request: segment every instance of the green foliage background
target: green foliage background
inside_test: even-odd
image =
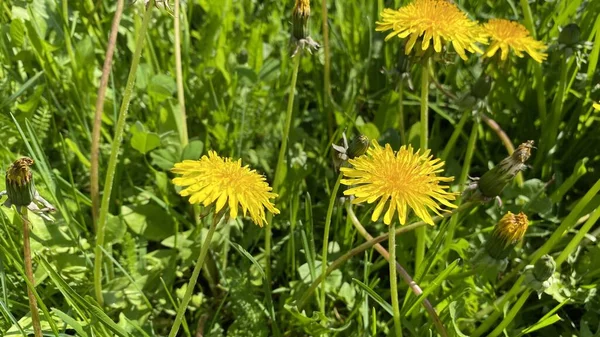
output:
[[[114,186],[107,230],[108,258],[104,267],[105,308],[97,307],[93,298],[92,270],[95,239],[89,195],[91,131],[99,78],[115,6],[114,1],[5,0],[0,5],[0,165],[4,171],[15,158],[25,154],[36,159],[35,178],[40,193],[58,207],[54,224],[33,218],[33,245],[37,291],[63,336],[166,336],[206,233],[205,222],[171,185],[169,169],[178,161],[198,158],[210,149],[237,159],[273,179],[291,77],[290,41],[292,1],[185,0],[182,9],[182,52],[189,146],[182,147],[177,133],[173,17],[166,8],[155,9],[138,71]],[[481,74],[493,76],[495,84],[486,99],[485,113],[499,124],[515,145],[531,139],[538,144],[524,173],[525,183],[512,185],[502,194],[503,208],[494,203],[483,204],[459,216],[453,242],[444,242],[448,220],[428,229],[427,269],[414,270],[415,235],[411,232],[398,236],[397,259],[428,293],[449,335],[470,335],[496,310],[502,319],[518,298],[511,298],[504,308],[493,303],[505,295],[532,255],[570,217],[577,220],[550,251],[556,259],[585,222],[597,214],[600,196],[587,192],[599,180],[598,113],[591,104],[599,101],[600,1],[556,0],[530,2],[537,38],[548,44],[548,59],[540,67],[544,82],[538,92],[534,60],[512,56],[507,64],[491,68],[476,54],[464,62],[451,51],[434,63],[434,82],[430,89],[430,148],[437,157],[446,150],[446,175],[458,177],[463,167],[470,127],[475,126],[477,138],[469,176],[480,176],[508,155],[496,133],[472,114],[471,91]],[[383,41],[385,34],[375,32],[375,22],[384,7],[398,8],[400,1],[328,0],[331,59],[331,98],[323,95],[324,52],[302,56],[287,156],[287,174],[276,205],[283,211],[273,221],[273,293],[267,294],[263,285],[263,230],[242,217],[219,228],[186,317],[187,324],[180,336],[193,336],[200,329],[208,336],[273,336],[279,332],[286,336],[323,335],[360,336],[392,334],[387,262],[372,249],[356,256],[327,277],[326,315],[320,315],[315,295],[303,313],[293,307],[320,269],[319,253],[329,196],[337,175],[333,168],[331,142],[340,143],[342,130],[349,136],[360,133],[400,148],[397,86],[405,70],[416,88],[405,87],[403,101],[407,142],[419,148],[419,64],[402,69],[402,40]],[[600,229],[594,225],[555,273],[556,283],[544,292],[527,297],[517,316],[509,319],[505,334],[515,337],[541,321],[542,329],[529,333],[535,336],[598,336],[600,332],[600,303],[597,290],[600,279]],[[0,335],[11,336],[31,328],[22,262],[22,238],[12,210],[4,207],[0,211]],[[119,108],[143,12],[142,1],[125,4],[103,116],[100,175],[102,183]],[[487,278],[469,273],[473,256],[482,247],[494,224],[506,211],[525,211],[532,223],[523,242],[511,253],[506,270]],[[337,201],[333,216],[329,263],[364,241],[353,228],[342,203]],[[506,18],[524,22],[523,1],[476,1],[456,1],[473,19]],[[415,300],[404,283],[399,283],[405,336],[429,336],[437,333],[427,312],[419,305],[406,316],[406,311]],[[354,208],[368,231],[376,237],[388,230],[381,222],[370,223],[371,206]],[[312,1],[311,36],[322,43],[321,1]],[[566,45],[557,40],[562,28],[574,22],[581,32],[578,44]],[[269,314],[267,295],[274,299],[274,315]],[[458,127],[458,140],[446,149],[449,140]],[[565,83],[565,96],[557,94],[560,83]],[[43,322],[44,329],[52,336],[48,321]]]

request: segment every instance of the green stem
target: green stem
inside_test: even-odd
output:
[[[329,266],[325,274],[321,273],[318,278],[314,281],[306,292],[304,292],[302,298],[297,303],[298,309],[302,309],[306,303],[306,302],[322,281],[332,272],[338,268],[351,258],[356,255],[361,253],[377,244],[382,242],[388,239],[388,234],[383,234],[352,249],[337,259],[331,264]],[[441,216],[436,216],[432,218],[433,222],[436,223],[444,219],[469,208],[477,203],[469,202],[462,205],[450,212],[446,213]],[[419,221],[412,224],[401,226],[395,231],[396,235],[411,231],[428,224],[423,221]]]
[[[293,68],[288,101],[281,144],[279,152],[277,164],[273,181],[273,192],[278,193],[280,184],[284,177],[285,153],[286,155],[290,128],[291,127],[295,92],[301,57],[301,53],[293,59]],[[272,279],[271,266],[271,237],[272,239],[271,225],[273,217],[273,213],[267,213],[265,229],[265,247],[264,251],[265,259],[265,269],[267,296],[268,303],[271,309],[272,320],[274,321],[275,319],[273,308],[271,286]],[[277,329],[276,323],[273,326],[276,331]]]
[[[119,150],[124,131],[129,104],[131,99],[137,71],[144,42],[152,11],[154,4],[154,0],[151,0],[144,14],[142,25],[140,30],[137,34],[137,39],[130,70],[120,110],[115,132],[115,136],[112,143],[110,159],[108,163],[102,200],[97,227],[97,232],[95,252],[94,273],[94,281],[95,295],[99,305],[103,306],[102,287],[102,250],[101,248],[104,244],[105,228],[113,185]]]
[[[176,78],[178,98],[179,108],[179,120],[178,124],[179,128],[180,141],[182,148],[186,147],[188,143],[187,119],[186,115],[184,91],[182,68],[181,51],[181,39],[180,16],[180,0],[175,0],[174,5],[174,33]]]
[[[404,121],[405,121],[404,114],[403,102],[404,90],[404,79],[401,79],[399,84],[398,85],[398,112],[399,126],[399,130],[401,142],[402,146],[407,144],[405,132],[405,128]]]
[[[471,132],[469,138],[466,151],[465,157],[462,168],[460,176],[458,181],[459,191],[462,192],[466,183],[471,163],[475,150],[475,146],[477,138],[479,123],[474,119]],[[451,218],[445,238],[445,247],[449,247],[452,242],[456,227],[458,224],[459,218],[460,217],[456,216]]]
[[[531,289],[526,289],[506,315],[499,325],[487,336],[490,337],[495,337],[501,334],[504,329],[512,322],[516,315],[522,307],[527,299],[531,293]]]
[[[398,297],[397,281],[396,268],[396,236],[394,224],[390,224],[388,234],[389,256],[389,260],[390,290],[391,302],[392,300],[393,317],[395,332],[395,337],[402,337],[402,331],[400,317],[400,313]]]
[[[219,213],[215,212],[212,221],[211,225],[204,241],[202,244],[200,253],[189,281],[182,301],[178,308],[176,317],[168,336],[171,337],[175,337],[178,331],[189,302],[191,299],[199,274],[202,269],[204,261],[207,255],[212,239],[214,233],[218,225],[222,223],[225,218],[224,215],[217,224],[217,218]]]
[[[118,33],[118,30],[122,15],[124,6],[124,0],[118,0],[117,5],[112,24],[101,77],[97,95],[92,133],[91,150],[90,192],[92,204],[92,218],[95,227],[97,227],[98,215],[98,211],[100,207],[99,180],[99,151],[102,122],[102,118],[107,87]],[[69,13],[65,8],[65,14]],[[66,15],[64,20],[67,21]],[[65,0],[62,4],[66,4]],[[67,38],[70,35],[66,34]]]
[[[28,219],[28,209],[23,206],[19,206],[20,208],[21,219],[23,226],[24,257],[25,273],[32,286],[36,286],[33,275],[33,271],[31,254],[29,230],[30,222]],[[35,337],[41,337],[43,336],[41,328],[39,313],[36,299],[32,290],[29,286],[27,289],[33,329],[34,331]]]
[[[420,129],[420,150],[423,151],[427,150],[428,146],[428,104],[429,82],[429,70],[428,68],[429,62],[428,58],[424,62],[421,73],[421,90]],[[426,235],[426,227],[421,227],[415,231],[417,242],[416,241],[415,258],[415,270],[418,271],[424,259],[427,238]]]
[[[544,77],[542,71],[541,64],[534,62],[534,74],[536,86],[536,96],[538,105],[538,109],[540,116],[540,120],[543,124],[546,118],[547,113],[546,100],[544,89]],[[524,18],[525,25],[530,32],[533,38],[537,40],[537,36],[534,24],[532,12],[529,4],[528,0],[520,0],[520,5],[521,5]]]
[[[327,271],[328,247],[330,227],[334,205],[337,198],[337,194],[343,174],[340,173],[332,190],[330,198],[326,216],[325,227],[323,237],[323,244],[321,262],[321,273],[323,274]],[[320,307],[321,313],[325,314],[325,292],[326,284],[322,283]]]
[[[597,207],[585,223],[576,233],[569,243],[562,251],[555,261],[558,268],[566,259],[576,248],[593,226],[597,222],[600,217],[600,207]]]
[[[463,113],[459,121],[454,128],[454,130],[443,151],[439,159],[446,161],[449,155],[451,150],[454,149],[457,140],[461,133],[466,122],[471,114],[469,113]]]
[[[328,17],[327,0],[322,0],[321,6],[322,20],[322,35],[323,39],[324,59],[324,94],[323,101],[324,110],[327,111],[328,129],[328,137],[331,138],[333,133],[334,125],[333,110],[328,108],[331,95],[331,81],[330,70],[331,68],[330,53],[329,34]]]

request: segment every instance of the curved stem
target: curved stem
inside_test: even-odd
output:
[[[443,337],[448,337],[448,334],[434,308],[427,298],[424,298],[422,303],[425,308],[431,317],[439,334]],[[417,284],[400,263],[396,262],[395,264],[397,272],[413,292],[415,295],[420,296],[423,292],[419,285]],[[373,240],[373,238],[362,225],[356,216],[350,204],[347,204],[347,210],[348,214],[353,224],[360,234],[367,240]],[[378,243],[373,246],[388,262],[393,261],[390,255],[381,244]]]
[[[420,150],[425,151],[428,147],[428,104],[429,82],[429,61],[427,58],[424,62],[421,73],[421,90],[420,129]],[[427,238],[426,235],[426,227],[418,228],[415,233],[417,239],[415,253],[415,270],[418,271],[424,259]]]
[[[325,278],[332,272],[338,268],[351,258],[356,255],[361,253],[377,244],[382,242],[388,239],[388,234],[384,234],[365,242],[349,251],[334,261],[333,263],[329,265],[325,274],[320,274],[318,278],[311,284],[308,290],[304,293],[302,297],[297,303],[298,309],[302,309],[311,295]],[[440,216],[436,216],[432,218],[432,222],[436,223],[444,219],[467,209],[476,204],[475,202],[468,202],[451,211]],[[428,225],[423,221],[419,221],[412,224],[399,227],[395,231],[396,235],[410,231]]]
[[[174,33],[176,78],[178,98],[179,108],[179,120],[178,127],[179,125],[180,142],[183,149],[188,143],[188,138],[187,121],[185,103],[181,55],[181,42],[180,13],[180,0],[175,0],[174,5]]]
[[[392,305],[395,337],[402,337],[402,330],[401,325],[399,304],[398,297],[397,281],[396,270],[396,236],[393,224],[389,225],[388,235],[389,257],[388,257],[390,284],[390,293]]]
[[[116,126],[115,133],[111,148],[111,153],[107,168],[101,207],[97,226],[94,269],[94,281],[95,295],[99,305],[103,307],[102,286],[102,250],[100,247],[104,245],[105,225],[107,218],[117,162],[119,150],[124,130],[126,119],[135,81],[137,71],[146,34],[155,0],[151,0],[145,12],[141,28],[137,35],[137,39],[134,53],[132,58],[132,62]]]
[[[97,227],[98,213],[100,206],[99,181],[99,152],[101,129],[101,121],[103,113],[104,103],[112,62],[113,55],[115,49],[118,30],[124,7],[124,0],[118,0],[117,5],[112,24],[101,77],[96,100],[95,111],[92,134],[91,147],[91,161],[90,184],[90,190],[92,205],[92,217],[95,227]]]
[[[215,212],[212,221],[211,225],[204,241],[202,244],[200,253],[189,281],[182,301],[178,308],[176,317],[168,336],[171,337],[175,337],[178,331],[184,315],[195,288],[196,283],[209,249],[212,237],[218,225],[222,223],[225,218],[224,215],[218,223],[217,222],[218,212]]]
[[[284,171],[285,159],[285,155],[287,148],[289,133],[291,127],[294,101],[295,92],[301,56],[300,54],[293,59],[293,68],[290,86],[288,102],[282,137],[282,141],[279,152],[277,164],[273,181],[273,192],[278,194],[279,186],[284,177],[282,175]],[[265,268],[267,299],[273,321],[275,318],[273,308],[271,289],[272,276],[271,269],[271,239],[272,235],[271,228],[273,214],[269,212],[266,217],[265,234],[265,246],[264,250],[265,260]],[[277,330],[276,324],[274,324],[274,329]]]
[[[327,269],[327,265],[328,247],[330,227],[333,210],[337,196],[337,194],[343,174],[339,173],[338,177],[331,193],[328,207],[326,216],[325,227],[323,237],[323,244],[321,262],[321,273],[324,274]],[[321,299],[320,303],[321,307],[321,313],[325,314],[325,289],[326,285],[323,282],[321,292]]]
[[[21,220],[23,225],[24,259],[24,267],[27,278],[31,284],[31,287],[35,287],[35,283],[33,275],[29,230],[30,222],[28,218],[28,209],[23,206],[18,206],[20,209]],[[32,322],[35,337],[41,337],[43,336],[41,328],[40,320],[37,303],[34,293],[30,287],[27,287],[28,296]]]
[[[515,149],[512,142],[508,136],[496,121],[491,118],[484,113],[480,111],[480,115],[482,119],[497,135],[505,147],[509,155],[513,153]],[[518,172],[515,178],[516,181],[519,186],[523,186],[523,177],[522,172]]]

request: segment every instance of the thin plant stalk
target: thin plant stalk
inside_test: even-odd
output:
[[[593,211],[593,212],[580,229],[576,231],[576,233],[572,239],[562,251],[559,256],[555,260],[556,264],[560,269],[560,266],[567,258],[577,247],[591,229],[596,223],[600,217],[600,206]]]
[[[407,144],[405,131],[405,127],[404,122],[405,122],[403,102],[404,90],[404,79],[401,78],[401,79],[398,85],[398,115],[399,131],[401,142],[404,146],[405,145]]]
[[[183,79],[182,69],[181,48],[180,7],[180,0],[175,0],[174,5],[174,32],[175,54],[176,80],[178,97],[179,113],[179,123],[176,123],[179,127],[180,142],[183,149],[188,143],[188,138],[187,121],[185,103]]]
[[[146,9],[144,15],[141,28],[137,35],[137,39],[130,70],[122,102],[111,148],[111,152],[108,164],[107,169],[101,206],[97,226],[94,269],[94,285],[96,300],[103,307],[102,286],[102,250],[101,248],[104,244],[105,228],[108,212],[118,157],[120,146],[124,131],[129,104],[131,99],[137,71],[146,34],[155,0],[151,0]]]
[[[397,281],[396,268],[396,236],[394,222],[389,225],[388,235],[389,257],[388,263],[389,265],[390,289],[390,293],[392,305],[393,316],[395,336],[400,337],[402,336],[402,329],[401,325],[399,304],[398,297]]]
[[[421,73],[421,81],[420,124],[420,147],[421,151],[425,151],[428,147],[428,106],[429,84],[429,61],[427,58],[424,62]],[[416,241],[415,258],[415,270],[418,271],[424,259],[427,238],[426,235],[426,227],[421,227],[415,231],[417,242]]]
[[[293,65],[292,76],[290,85],[288,102],[282,136],[282,140],[279,152],[272,188],[274,193],[278,192],[281,181],[284,177],[282,175],[284,171],[285,159],[285,154],[287,150],[288,141],[292,120],[295,92],[296,86],[300,63],[301,55],[298,55],[293,58]],[[266,217],[265,234],[265,246],[264,250],[265,262],[265,273],[266,279],[265,284],[267,293],[266,295],[272,317],[274,319],[274,314],[272,300],[271,284],[272,280],[271,263],[271,245],[272,233],[271,226],[273,218],[273,214],[269,212]],[[273,324],[274,329],[277,330],[276,324]]]
[[[322,0],[321,6],[322,20],[323,50],[324,48],[324,90],[323,103],[324,109],[327,113],[328,127],[328,137],[331,138],[333,133],[334,124],[333,114],[332,110],[328,108],[331,96],[331,80],[330,71],[331,67],[330,54],[329,34],[328,17],[327,0]]]
[[[487,336],[490,337],[495,337],[499,336],[508,325],[513,321],[515,317],[522,307],[531,293],[531,289],[526,289],[515,303],[511,308],[499,325]]]
[[[183,298],[178,308],[175,320],[168,336],[171,337],[175,337],[178,331],[190,300],[194,291],[195,286],[209,249],[211,241],[214,233],[219,224],[221,224],[225,218],[225,216],[221,217],[221,220],[217,222],[217,219],[220,213],[215,212],[213,216],[212,222],[204,241],[202,244],[200,253],[189,281]]]
[[[434,308],[428,299],[424,297],[422,304],[430,315],[439,334],[443,337],[448,337],[448,334]],[[423,292],[419,285],[414,280],[403,267],[401,264],[396,261],[395,263],[397,272],[404,281],[413,292],[415,295],[420,296]],[[354,212],[351,204],[347,204],[346,208],[350,219],[354,226],[363,237],[368,241],[373,240],[373,238],[362,225]],[[381,244],[378,243],[373,246],[388,262],[391,261],[390,254]]]
[[[510,138],[508,136],[496,121],[485,114],[485,113],[481,112],[480,114],[481,118],[498,136],[505,147],[509,155],[512,155],[515,149]],[[515,178],[515,180],[519,186],[523,186],[524,180],[522,172],[518,172]]]
[[[472,159],[474,154],[478,131],[479,123],[474,119],[468,142],[465,156],[462,168],[461,173],[458,180],[459,192],[462,192],[464,189],[470,168]],[[449,247],[452,242],[456,228],[458,224],[459,217],[453,217],[450,221],[447,232],[445,236],[445,247]]]
[[[28,210],[25,206],[20,206],[20,211],[21,221],[23,225],[24,259],[25,274],[32,288],[35,284],[33,275],[33,271],[31,254],[29,230],[30,222],[28,218]],[[32,324],[35,337],[41,337],[43,336],[41,328],[39,313],[36,299],[32,289],[28,285],[27,290],[31,315]]]
[[[112,24],[108,43],[101,77],[97,95],[92,133],[91,148],[91,161],[90,184],[90,190],[92,205],[92,217],[94,225],[96,228],[98,218],[100,205],[99,182],[99,152],[103,110],[106,93],[116,42],[117,37],[124,6],[124,0],[118,0],[117,5]]]
[[[464,126],[469,118],[470,114],[468,113],[463,113],[459,121],[455,126],[450,138],[446,144],[442,153],[439,159],[446,161],[449,155],[451,150],[455,147],[456,142],[458,138],[462,132]]]
[[[335,203],[337,199],[337,195],[343,175],[341,172],[338,176],[332,191],[331,194],[328,207],[326,216],[325,227],[323,237],[323,244],[321,262],[321,273],[323,274],[326,272],[327,268],[328,248],[330,228],[333,210]],[[326,298],[325,293],[326,284],[322,283],[321,292],[320,306],[321,313],[325,314],[325,302]]]
[[[534,62],[534,75],[536,86],[535,86],[537,97],[538,109],[540,116],[540,121],[544,123],[547,114],[546,99],[544,89],[544,77],[542,71],[541,64]],[[537,36],[534,24],[532,12],[529,4],[528,0],[520,0],[520,3],[522,10],[524,18],[524,23],[534,39],[537,39]]]
[[[298,309],[302,309],[306,303],[308,299],[317,288],[322,281],[332,272],[337,269],[347,261],[354,256],[361,253],[379,243],[383,242],[389,238],[388,234],[386,233],[367,241],[356,247],[350,250],[330,264],[325,274],[321,273],[313,282],[310,286],[308,290],[304,292],[300,300],[297,301],[297,305]],[[469,202],[462,205],[450,212],[448,212],[440,216],[436,216],[431,219],[435,223],[467,209],[477,203]],[[423,221],[419,221],[412,224],[401,226],[395,230],[396,235],[408,232],[428,224]]]

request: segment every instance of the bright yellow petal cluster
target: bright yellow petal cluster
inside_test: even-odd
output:
[[[513,243],[519,241],[523,238],[528,227],[528,219],[526,215],[522,212],[516,215],[510,212],[506,213],[497,224],[495,229],[496,235],[500,237],[504,241],[508,244]]]
[[[215,203],[217,213],[228,203],[230,217],[235,219],[238,215],[239,206],[241,206],[243,215],[249,214],[254,223],[262,227],[265,220],[265,208],[273,214],[279,214],[279,211],[270,200],[276,198],[278,194],[270,193],[272,189],[265,180],[265,177],[252,170],[247,166],[242,167],[241,160],[234,161],[229,158],[219,157],[216,152],[210,151],[198,161],[188,160],[176,164],[172,171],[183,176],[172,179],[175,185],[185,187],[180,193],[181,196],[190,196],[189,200],[190,204],[201,204],[208,206]]]
[[[296,0],[294,5],[293,14],[295,16],[299,16],[306,17],[310,16],[310,11],[311,9],[310,4],[310,0]]]
[[[352,195],[356,197],[352,202],[356,204],[364,202],[371,203],[379,201],[371,217],[372,221],[378,221],[389,200],[389,206],[383,218],[384,223],[390,225],[397,210],[401,225],[405,223],[410,208],[417,216],[427,223],[433,225],[433,221],[428,210],[433,210],[436,214],[440,214],[442,204],[450,208],[457,208],[450,201],[455,200],[456,195],[446,190],[450,187],[440,183],[453,181],[453,177],[440,177],[436,174],[442,172],[444,162],[429,155],[429,149],[423,153],[420,151],[414,152],[412,147],[402,146],[396,154],[387,143],[383,149],[375,140],[366,154],[355,159],[350,159],[351,168],[343,167],[341,170],[345,178],[340,181],[343,185],[354,186],[343,192],[347,195]]]
[[[501,52],[501,60],[506,60],[508,56],[509,50],[513,50],[518,57],[524,57],[524,51],[536,61],[540,63],[548,57],[544,52],[547,48],[543,42],[536,40],[530,36],[529,32],[524,26],[517,22],[504,19],[492,19],[483,25],[484,34],[491,39],[491,43],[484,55],[486,57],[492,57],[500,48]]]
[[[402,38],[409,37],[405,47],[405,54],[409,54],[413,48],[418,38],[422,36],[422,49],[427,51],[432,39],[434,50],[441,53],[443,43],[451,42],[455,50],[463,60],[467,59],[465,51],[483,53],[475,43],[485,41],[480,28],[476,22],[469,19],[456,5],[444,0],[416,0],[411,3],[397,10],[389,9],[384,9],[381,15],[381,21],[377,22],[376,31],[393,31],[386,36],[386,41],[395,36]]]

